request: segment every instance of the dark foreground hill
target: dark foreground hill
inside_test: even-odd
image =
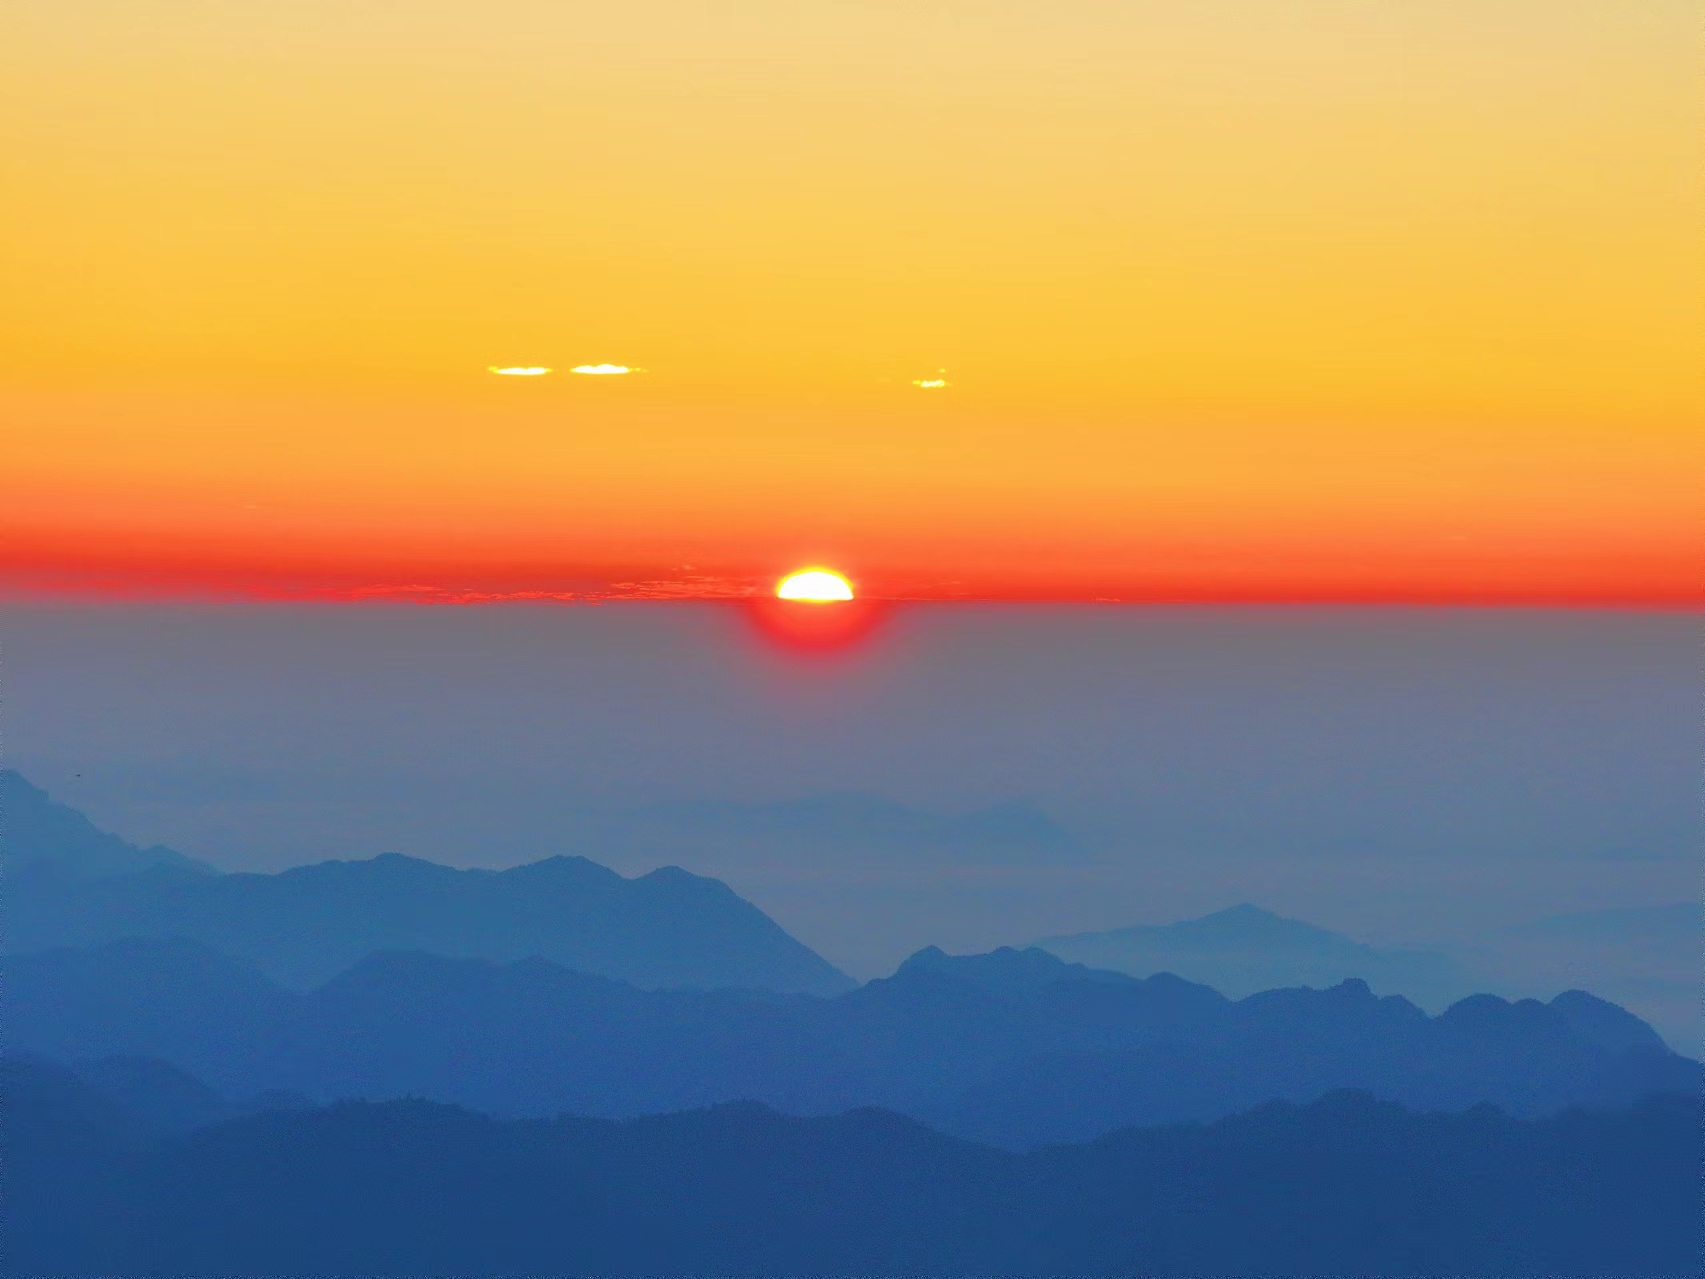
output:
[[[1278,1102],[1212,1125],[1121,1131],[1094,1143],[1015,1154],[956,1140],[879,1109],[798,1120],[750,1103],[623,1122],[577,1119],[500,1122],[435,1102],[409,1101],[261,1114],[163,1141],[141,1136],[126,1114],[66,1071],[13,1059],[4,1064],[10,1269],[15,1273],[365,1274],[867,1274],[1654,1276],[1692,1274],[1697,1264],[1700,1106],[1695,1098],[1653,1097],[1630,1109],[1521,1123],[1486,1107],[1461,1115],[1417,1114],[1358,1093],[1333,1094],[1303,1109]]]
[[[1671,1053],[1637,1017],[1578,991],[1544,1004],[1474,997],[1433,1018],[1399,997],[1375,998],[1364,984],[1272,991],[1235,1002],[1169,975],[1142,980],[1067,964],[1038,950],[960,957],[924,950],[892,976],[831,999],[737,991],[646,991],[534,959],[507,965],[405,953],[375,955],[306,995],[280,987],[251,966],[187,942],[138,941],[12,958],[3,1005],[10,1046],[69,1061],[122,1055],[160,1057],[239,1097],[286,1089],[320,1099],[426,1097],[508,1117],[578,1114],[623,1117],[751,1098],[796,1114],[823,1114],[877,1104],[962,1136],[1014,1148],[1093,1137],[1126,1125],[1217,1118],[1276,1098],[1305,1102],[1336,1088],[1361,1088],[1420,1109],[1458,1110],[1489,1102],[1525,1118],[1579,1104],[1620,1105],[1647,1091],[1699,1089],[1700,1065]]]
[[[463,870],[393,854],[362,861],[329,861],[272,874],[198,874],[167,864],[96,878],[66,875],[54,861],[39,861],[11,877],[8,896],[8,945],[14,951],[89,945],[130,937],[185,937],[249,960],[283,984],[303,989],[326,980],[374,951],[415,949],[502,961],[541,956],[577,970],[620,978],[644,987],[746,987],[827,994],[849,989],[853,982],[720,881],[668,866],[631,880],[582,857],[556,857],[503,871]]]

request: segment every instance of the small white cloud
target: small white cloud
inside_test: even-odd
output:
[[[537,366],[512,366],[506,367],[488,366],[490,373],[506,376],[523,376],[528,377],[545,375],[552,371],[549,367]]]
[[[936,377],[928,379],[912,379],[912,385],[925,389],[938,389],[947,387],[951,384],[945,379],[945,369],[938,369]]]
[[[577,366],[571,369],[570,373],[586,375],[623,375],[638,371],[628,366],[604,363],[602,364]]]

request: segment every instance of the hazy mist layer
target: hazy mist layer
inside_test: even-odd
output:
[[[584,854],[630,874],[669,862],[721,877],[834,962],[866,977],[926,943],[964,950],[1204,912],[1245,899],[1377,942],[1458,937],[1560,911],[1688,900],[1696,891],[1699,622],[1688,615],[1473,611],[931,606],[897,612],[857,650],[810,661],[775,650],[736,609],[705,605],[474,609],[107,606],[9,606],[2,614],[8,762],[130,840],[163,843],[226,868],[265,868],[394,850],[459,865],[507,865],[562,851]],[[829,806],[831,821],[765,806],[852,791],[876,798]],[[930,820],[1016,802],[1036,808],[1015,810],[957,825]],[[992,845],[963,832],[1006,830]]]

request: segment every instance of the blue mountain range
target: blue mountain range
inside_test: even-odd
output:
[[[1212,1124],[1121,1130],[1092,1143],[1015,1153],[963,1141],[882,1109],[798,1119],[750,1102],[621,1122],[579,1118],[502,1122],[426,1100],[263,1111],[162,1139],[130,1106],[51,1062],[0,1060],[7,1161],[7,1270],[16,1274],[423,1275],[537,1274],[1267,1276],[1678,1276],[1697,1272],[1698,1098],[1656,1097],[1626,1109],[1519,1122],[1486,1107],[1456,1115],[1415,1113],[1360,1093],[1332,1093],[1304,1107],[1275,1102]]]
[[[926,949],[890,977],[830,998],[745,990],[647,990],[534,958],[507,964],[402,951],[371,955],[322,986],[300,993],[273,981],[253,965],[185,940],[136,939],[12,957],[3,1008],[11,1045],[65,1061],[129,1055],[161,1058],[237,1096],[284,1090],[322,1099],[423,1096],[505,1116],[630,1116],[735,1100],[757,1100],[794,1114],[824,1114],[859,1106],[884,1106],[964,1137],[1017,1148],[1094,1137],[1125,1125],[1217,1118],[1274,1098],[1305,1102],[1331,1089],[1355,1087],[1420,1108],[1458,1110],[1487,1102],[1529,1117],[1577,1104],[1622,1105],[1645,1092],[1698,1089],[1700,1065],[1675,1054],[1637,1017],[1578,991],[1542,1003],[1473,996],[1434,1018],[1399,996],[1377,997],[1356,980],[1326,990],[1274,990],[1236,1001],[1168,974],[1142,979],[1070,965],[1038,949],[956,957]]]
[[[631,880],[582,857],[555,857],[505,871],[459,870],[399,855],[306,865],[276,875],[224,874],[166,848],[130,845],[11,774],[0,774],[8,895],[3,1100],[9,1273],[871,1273],[1663,1275],[1688,1272],[1696,1256],[1700,1063],[1674,1053],[1639,1016],[1578,989],[1542,1001],[1475,994],[1441,954],[1379,950],[1248,905],[1179,924],[1049,939],[1043,946],[954,956],[926,947],[888,977],[857,986],[721,882],[669,867]],[[951,849],[957,840],[1080,852],[1031,809],[935,820],[856,796],[796,805],[671,811],[664,823],[769,847],[825,823],[854,842]],[[1597,917],[1540,927],[1532,946],[1631,945],[1658,925]]]
[[[1475,991],[1473,980],[1453,959],[1437,951],[1381,949],[1358,943],[1348,937],[1244,903],[1200,918],[1162,925],[1138,925],[1108,931],[1048,937],[1033,944],[1064,959],[1139,976],[1170,972],[1209,985],[1234,998],[1281,986],[1328,986],[1358,976],[1379,992],[1400,993],[1423,1006],[1439,1009]]]
[[[13,773],[2,777],[9,827],[7,949],[23,952],[136,937],[189,938],[255,963],[282,983],[301,988],[317,985],[375,951],[419,949],[445,955],[507,960],[539,956],[571,968],[648,986],[744,987],[828,994],[852,988],[853,982],[720,881],[668,866],[631,880],[582,857],[555,857],[503,871],[461,870],[395,854],[359,861],[328,861],[271,874],[215,874],[167,849],[140,850],[102,832]],[[96,863],[108,869],[98,877],[87,872]]]

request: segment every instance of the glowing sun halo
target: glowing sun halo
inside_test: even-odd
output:
[[[848,581],[836,572],[822,568],[809,568],[792,573],[780,581],[775,590],[779,599],[815,602],[849,601],[854,597]]]

